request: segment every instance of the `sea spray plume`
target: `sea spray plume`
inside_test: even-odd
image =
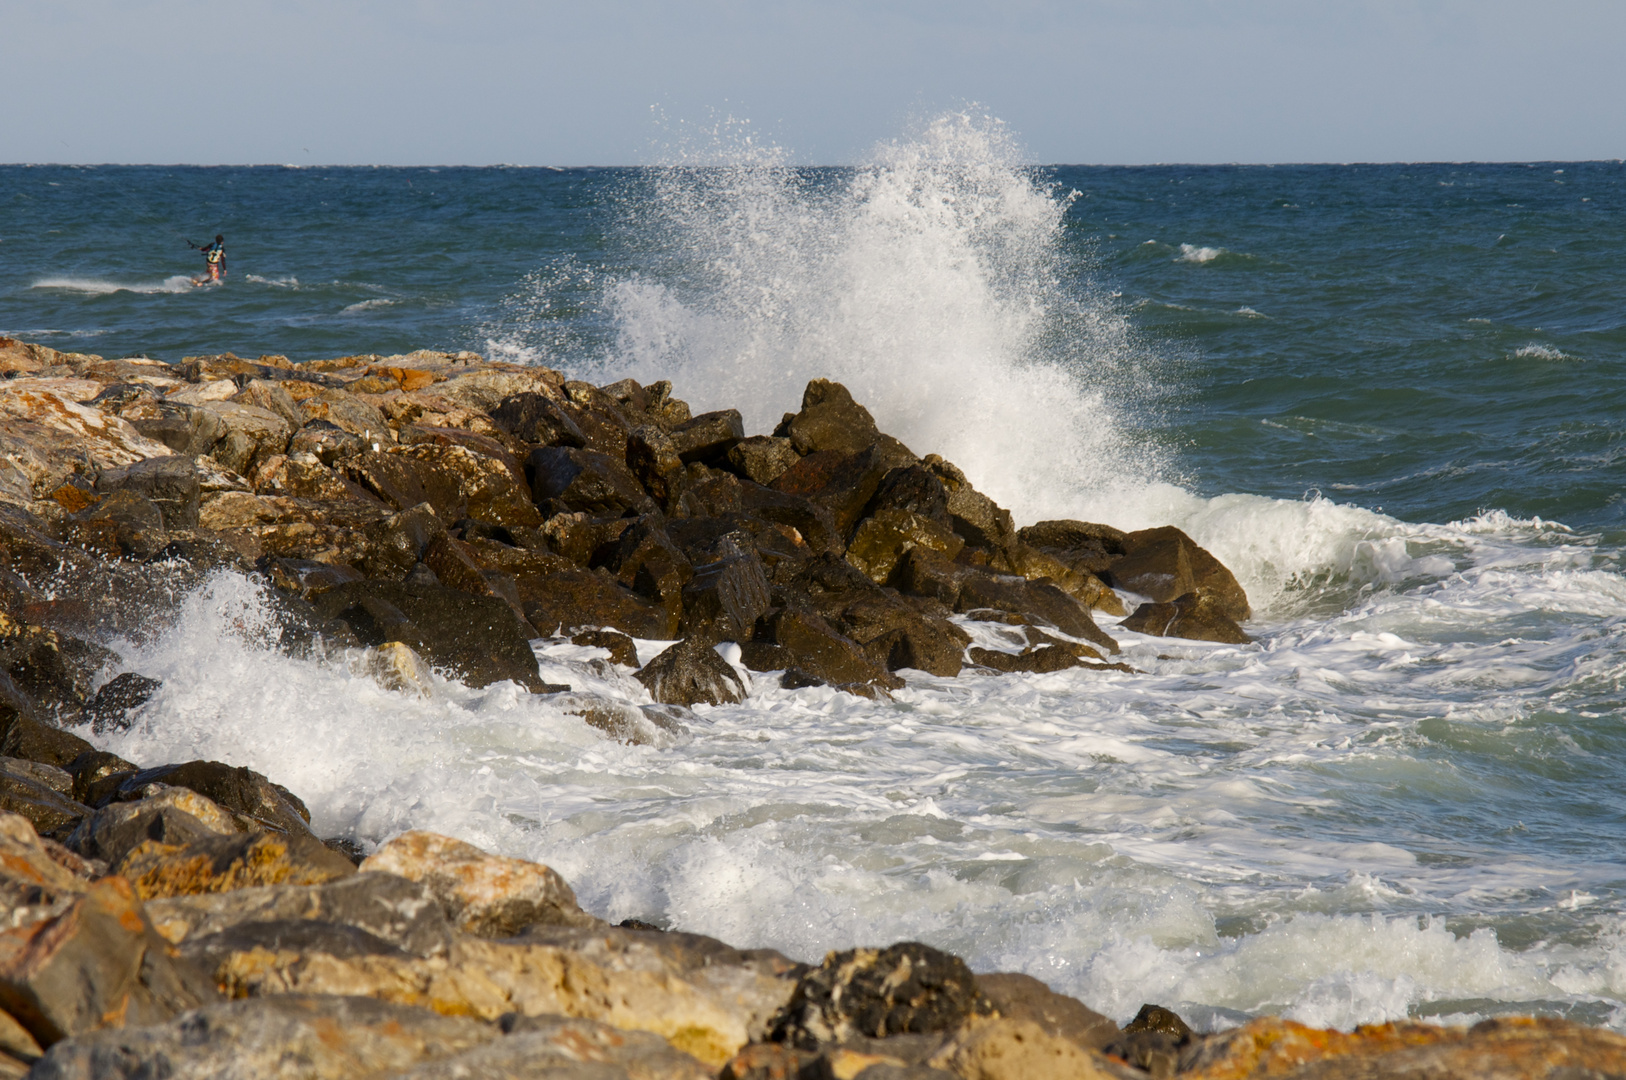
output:
[[[1159,472],[1160,457],[1126,429],[1128,375],[1143,358],[1121,316],[1090,284],[1082,257],[1064,244],[1064,219],[1072,197],[1047,188],[1025,167],[1002,124],[954,112],[926,123],[915,136],[879,146],[869,163],[852,170],[805,170],[788,166],[781,151],[736,138],[719,152],[720,163],[700,166],[689,148],[678,164],[646,173],[647,197],[627,201],[625,234],[646,255],[648,271],[611,282],[604,297],[616,337],[597,367],[602,377],[671,378],[699,408],[740,407],[753,430],[770,430],[785,410],[795,410],[809,378],[841,380],[874,413],[880,426],[921,453],[939,452],[974,476],[978,485],[1024,520],[1075,513],[1111,489],[1139,486]]]

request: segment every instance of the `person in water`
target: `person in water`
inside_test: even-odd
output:
[[[208,272],[208,280],[212,283],[218,283],[224,280],[226,272],[223,235],[217,235],[214,243],[201,249],[206,261]]]

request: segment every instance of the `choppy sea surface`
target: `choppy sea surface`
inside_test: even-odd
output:
[[[101,355],[285,354],[295,358],[462,347],[595,379],[668,377],[696,408],[741,407],[751,431],[769,430],[812,376],[837,377],[916,453],[941,452],[1025,523],[1054,516],[1184,528],[1235,570],[1256,607],[1250,647],[1118,635],[1138,673],[910,679],[884,704],[760,679],[743,706],[700,710],[689,737],[662,748],[614,744],[543,698],[441,682],[427,698],[386,692],[343,661],[293,661],[267,648],[275,613],[254,581],[219,575],[124,653],[165,687],[113,749],[138,761],[211,757],[260,769],[305,797],[321,830],[376,842],[405,827],[432,828],[559,868],[596,915],[639,918],[815,960],[829,948],[916,938],[964,954],[976,970],[1024,970],[1122,1020],[1151,1000],[1214,1027],[1267,1011],[1322,1025],[1534,1011],[1626,1028],[1626,506],[1626,168],[1619,163],[1107,168],[1024,166],[999,128],[950,115],[881,147],[857,169],[789,169],[772,153],[720,153],[718,165],[634,170],[0,167],[0,333]],[[632,702],[642,688],[587,666],[600,650],[545,645],[543,677]],[[192,288],[197,242],[225,233],[230,276],[221,288]]]

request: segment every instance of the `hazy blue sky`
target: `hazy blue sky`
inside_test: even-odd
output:
[[[1008,0],[999,4],[944,0],[804,0],[800,3],[499,0],[0,0],[6,74],[0,108],[0,162],[623,164],[655,160],[667,135],[651,117],[657,105],[671,123],[735,115],[806,162],[850,162],[918,116],[974,102],[1007,122],[1035,161],[1112,163],[1614,158],[1626,155],[1626,1],[1607,0]]]

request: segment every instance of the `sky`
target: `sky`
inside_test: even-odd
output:
[[[0,162],[627,165],[671,160],[675,147],[722,121],[741,121],[800,163],[847,164],[929,115],[972,106],[1005,122],[1035,163],[1103,163],[1602,159],[1626,156],[1626,3],[1621,0],[1048,0],[804,0],[791,4],[744,0],[594,0],[0,0],[0,32],[7,68],[0,108]]]

